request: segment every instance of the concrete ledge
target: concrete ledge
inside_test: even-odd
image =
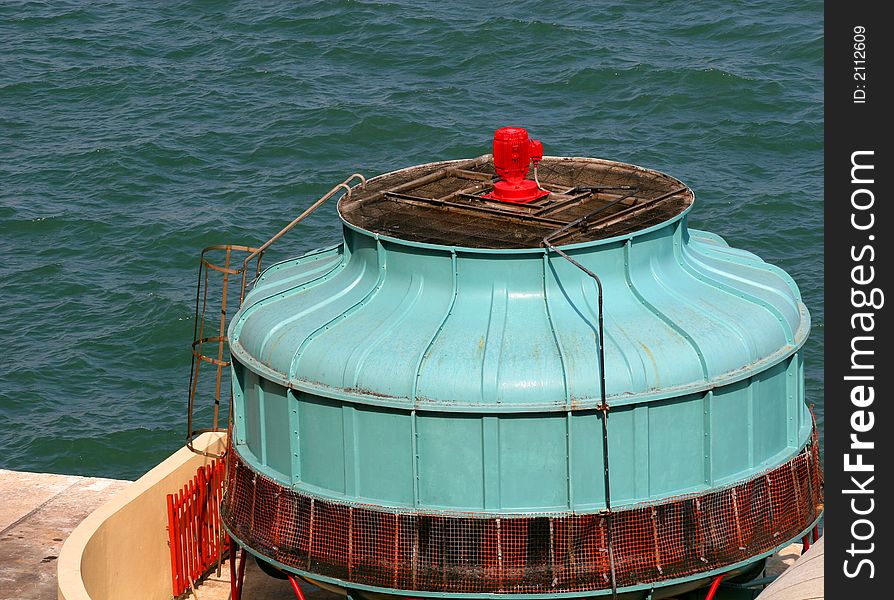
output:
[[[822,600],[824,596],[824,537],[820,537],[818,541],[775,581],[770,585],[758,596],[758,600]]]
[[[0,600],[51,600],[57,596],[56,572],[58,556],[64,541],[84,518],[131,483],[127,481],[81,476],[15,471],[0,469]]]
[[[108,600],[130,598],[167,600],[171,598],[171,568],[167,532],[166,495],[176,491],[194,475],[199,466],[210,463],[211,459],[196,454],[184,447],[162,462],[84,519],[66,540],[59,556],[57,572],[58,579],[57,590],[59,600]],[[196,439],[194,445],[197,449],[217,453],[223,450],[225,435],[221,433],[207,433]]]

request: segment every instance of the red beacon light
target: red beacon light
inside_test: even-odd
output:
[[[536,165],[543,157],[543,148],[540,140],[530,140],[526,129],[518,127],[503,127],[495,131],[493,141],[493,161],[499,180],[495,182],[493,191],[483,197],[509,203],[525,204],[548,195],[548,191],[541,189],[536,181],[525,179],[532,161]]]

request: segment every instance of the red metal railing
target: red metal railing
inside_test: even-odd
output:
[[[226,470],[225,460],[213,460],[210,464],[199,468],[195,476],[175,494],[167,494],[168,529],[171,558],[173,593],[175,597],[181,595],[220,561],[224,547],[225,532],[222,526],[219,509]]]

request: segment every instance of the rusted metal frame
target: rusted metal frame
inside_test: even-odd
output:
[[[442,196],[437,197],[436,200],[445,201],[458,197],[466,197],[480,199],[484,200],[485,199],[472,193],[475,190],[482,190],[487,189],[486,185],[481,185],[485,182],[479,182],[472,186],[468,186],[461,189]]]
[[[668,199],[674,196],[689,190],[688,186],[681,187],[652,199],[645,200],[617,213],[609,215],[598,221],[589,224],[590,227],[599,228],[605,227],[623,219],[623,218],[641,211],[657,203]]]
[[[227,307],[227,296],[230,272],[229,271],[230,263],[232,252],[231,248],[227,248],[225,254],[222,289],[219,326],[218,355],[217,357],[215,391],[212,422],[212,428],[217,429],[219,416],[221,384],[223,375],[224,361],[224,357],[226,350],[226,329]],[[225,366],[229,366],[228,362]]]
[[[768,515],[771,532],[775,527],[775,517],[773,503],[773,485],[771,475],[772,474],[768,473],[762,478],[766,481]]]
[[[813,459],[813,452],[818,452],[818,449],[814,447],[813,441],[807,448],[807,458],[806,462],[807,472],[807,485],[808,497],[812,499],[818,498],[814,488],[815,469],[816,469]],[[810,515],[816,515],[817,507],[815,506],[815,502],[812,502],[813,506],[807,506]],[[813,426],[815,432],[815,420]]]
[[[803,506],[802,503],[802,496],[797,473],[797,469],[794,462],[790,462],[789,465],[789,469],[792,481],[792,487],[794,492],[796,508],[796,512],[799,519],[805,520],[808,515],[802,514],[802,508],[809,511],[809,507]]]
[[[626,191],[631,190],[635,193],[640,190],[631,186],[586,187],[578,186],[567,191],[563,195],[572,195],[565,200],[545,206],[534,214],[540,215],[560,210],[583,200],[594,194],[603,193],[618,190]]]
[[[393,513],[395,535],[394,536],[393,559],[392,558],[393,566],[393,583],[392,587],[397,588],[398,583],[399,567],[398,565],[399,559],[400,522],[398,513]]]
[[[211,336],[198,339],[193,342],[193,347],[192,354],[197,360],[222,367],[230,366],[231,362],[218,359],[202,354],[198,348],[200,348],[202,344],[210,342],[217,342],[221,341],[226,342],[226,336]]]
[[[213,245],[203,249],[200,257],[196,297],[192,351],[194,359],[191,366],[187,415],[187,446],[191,451],[207,457],[220,458],[226,453],[218,454],[197,450],[192,443],[195,437],[203,433],[220,431],[219,420],[220,387],[224,368],[230,367],[231,361],[223,360],[224,354],[221,349],[227,342],[225,332],[221,329],[218,336],[204,336],[205,316],[208,306],[208,293],[210,286],[209,271],[221,272],[224,276],[221,295],[222,303],[221,328],[225,327],[225,313],[230,275],[239,274],[241,271],[230,266],[233,251],[254,252],[256,248],[240,245]],[[202,361],[216,366],[217,372],[217,382],[215,386],[215,418],[211,428],[193,429],[193,418],[200,368]],[[219,266],[207,258],[208,253],[216,251],[225,251],[225,266]],[[218,343],[218,358],[214,358],[203,353],[204,343]],[[230,402],[227,428],[229,431],[232,415],[232,402]]]
[[[353,566],[353,536],[354,538],[353,523],[354,519],[353,515],[354,507],[349,505],[348,510],[349,515],[348,520],[348,536],[347,565],[348,577],[352,576]]]
[[[310,571],[313,551],[314,529],[315,505],[315,498],[310,498],[310,509],[308,535],[308,548],[307,565],[306,570]]]
[[[657,512],[653,505],[651,508],[651,515],[653,539],[654,555],[656,567],[660,575],[663,575],[663,571],[661,557],[661,547],[658,526]]]
[[[419,527],[417,522],[413,528],[413,542],[411,556],[411,581],[412,589],[417,589],[418,584],[417,579],[418,581],[419,541]]]
[[[554,587],[557,582],[557,575],[555,558],[554,519],[550,517],[548,518],[549,530],[549,542],[548,555],[550,566],[551,582]],[[570,541],[570,536],[566,536]]]
[[[736,535],[739,549],[743,551],[745,550],[743,535],[740,519],[740,514],[738,504],[738,496],[736,488],[732,488],[731,495],[733,512],[736,530]]]
[[[264,252],[273,244],[343,188],[346,196],[350,197],[352,190],[349,185],[355,178],[359,178],[361,188],[365,187],[366,179],[362,174],[355,173],[333,188],[266,242],[258,248],[244,246],[228,245],[211,246],[203,249],[200,261],[196,297],[196,315],[194,327],[193,354],[195,358],[192,365],[190,376],[187,422],[187,447],[195,453],[209,457],[222,458],[231,445],[231,435],[227,439],[227,447],[222,455],[197,450],[192,443],[196,435],[211,431],[219,431],[219,414],[221,385],[223,378],[223,369],[230,366],[230,362],[222,360],[226,353],[226,317],[229,281],[230,275],[241,275],[239,306],[244,299],[247,285],[247,274],[250,264],[255,261],[256,278],[261,273],[261,264]],[[215,365],[217,371],[215,385],[212,427],[198,430],[193,428],[193,414],[201,362],[208,362]],[[221,271],[224,276],[221,297],[221,311],[218,336],[204,338],[204,325],[209,283],[208,276],[209,270]],[[207,253],[216,250],[226,251],[224,267],[218,267],[205,258]],[[239,269],[229,267],[233,250],[249,252]],[[206,342],[217,342],[218,348],[217,359],[205,356],[200,348]],[[232,396],[229,405],[227,431],[231,434],[232,426]]]
[[[480,195],[467,193],[457,193],[459,197],[486,205],[490,205],[494,207],[501,207],[502,209],[493,208],[499,210],[499,214],[504,215],[511,215],[536,216],[536,209],[538,206],[533,203],[523,204],[515,204],[489,198]],[[475,205],[462,205],[469,206],[475,207]]]
[[[496,534],[498,573],[498,585],[501,590],[503,589],[503,577],[504,569],[503,560],[502,541],[501,520],[498,516],[495,521],[496,530]]]
[[[563,227],[551,233],[547,238],[550,241],[555,241],[573,234],[570,230],[576,227],[590,226],[589,219],[599,214],[625,200],[629,198],[635,194],[637,190],[634,190],[623,196],[580,217],[568,223]]]
[[[494,176],[488,173],[456,168],[452,170],[452,174],[457,177],[460,178],[479,181],[488,183],[493,182]]]
[[[196,349],[197,343],[201,349],[201,340],[203,339],[204,315],[207,304],[207,298],[208,284],[205,255],[209,248],[202,250],[199,266],[195,305],[194,332],[192,348],[193,356],[196,356]],[[194,404],[197,387],[200,364],[200,360],[194,359],[191,365],[187,413],[187,445],[192,449],[191,440],[194,434],[192,425]],[[199,304],[202,298],[201,310]],[[203,287],[203,274],[205,275]]]
[[[523,213],[515,213],[484,206],[478,206],[416,196],[393,192],[389,191],[384,194],[384,198],[391,198],[408,202],[413,202],[459,209],[472,212],[492,214],[498,216],[509,219],[513,219],[527,222],[531,221],[548,225],[557,226],[566,224],[565,222],[552,219],[543,218]]]
[[[587,199],[593,196],[594,192],[585,192],[587,193],[577,194],[563,198],[549,204],[538,206],[533,214],[537,216],[542,216],[550,213],[562,211],[562,209],[570,207],[583,202]]]
[[[600,381],[600,405],[596,408],[602,415],[602,435],[605,499],[606,504],[605,511],[607,542],[612,594],[612,600],[617,600],[617,581],[613,545],[613,514],[611,506],[611,496],[609,462],[608,415],[610,407],[607,402],[605,372],[604,346],[603,285],[598,275],[552,244],[550,240],[552,234],[543,239],[542,243],[548,250],[556,253],[593,279],[597,286],[598,334],[597,345],[598,365]]]
[[[388,190],[382,190],[363,200],[368,202],[382,198],[387,192],[402,192],[426,185],[455,173],[477,173],[457,166],[452,166],[441,169],[429,174],[406,182]],[[491,154],[485,154],[470,160],[464,163],[462,167],[476,167],[488,163],[491,159]]]

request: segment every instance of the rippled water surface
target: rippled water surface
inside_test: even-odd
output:
[[[558,2],[452,3],[430,2],[106,2],[0,3],[0,334],[5,355],[0,367],[0,467],[132,478],[180,445],[183,434],[197,256],[201,247],[216,242],[256,243],[265,239],[335,183],[356,170],[371,175],[412,164],[484,154],[494,127],[518,123],[543,140],[548,154],[595,156],[627,161],[668,172],[691,185],[699,197],[690,222],[787,269],[799,283],[814,320],[807,352],[808,391],[822,423],[823,388],[822,117],[822,2]],[[341,229],[331,205],[286,239],[285,254],[337,241]]]

